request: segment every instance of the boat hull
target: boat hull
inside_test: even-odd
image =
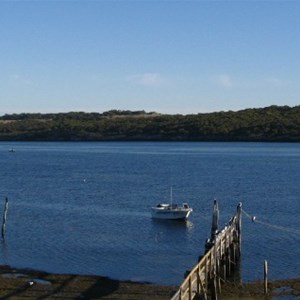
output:
[[[170,210],[153,207],[151,211],[152,217],[153,218],[157,219],[176,220],[187,220],[192,210],[191,208],[187,209],[177,210]]]

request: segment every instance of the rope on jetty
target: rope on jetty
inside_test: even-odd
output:
[[[249,214],[243,209],[242,210],[242,211],[246,217],[248,217],[252,222],[267,226],[271,228],[287,232],[293,233],[299,235],[300,235],[300,230],[292,228],[281,226],[258,220],[256,216],[252,216]]]

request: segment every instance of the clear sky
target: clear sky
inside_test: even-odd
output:
[[[300,104],[300,1],[208,1],[166,0],[72,1],[48,0],[22,1],[0,0],[0,114],[28,112],[67,112],[71,111],[102,112],[110,109],[155,111],[162,113],[180,114],[235,110],[273,105],[284,105],[295,106]]]

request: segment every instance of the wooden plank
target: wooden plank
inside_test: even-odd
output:
[[[189,300],[192,300],[192,278],[190,275],[189,280]]]
[[[203,291],[203,295],[204,299],[205,300],[209,299],[207,298],[207,294],[206,290],[205,285],[204,285],[202,280],[200,274],[198,274],[199,278],[199,281],[201,289]]]

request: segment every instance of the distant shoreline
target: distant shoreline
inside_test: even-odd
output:
[[[31,113],[6,115],[0,117],[0,141],[55,141],[59,142],[66,141],[97,141],[110,142],[114,141],[169,142],[286,142],[300,142],[300,106],[293,107],[283,106],[271,106],[266,108],[254,109],[247,109],[235,112],[231,111],[200,114],[182,115],[170,115],[141,111],[124,111],[114,110],[102,113],[91,113],[77,112],[48,114]]]

